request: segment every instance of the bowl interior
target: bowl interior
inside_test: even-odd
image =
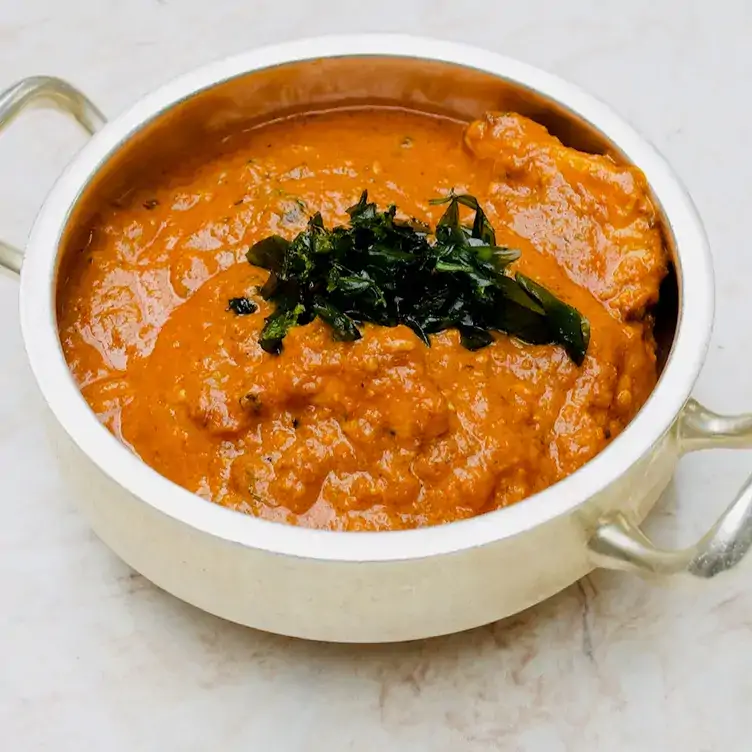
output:
[[[390,56],[348,56],[308,60],[279,65],[235,76],[231,79],[199,91],[163,111],[132,134],[104,163],[84,190],[71,214],[63,240],[62,264],[86,243],[86,234],[101,202],[121,198],[132,186],[143,181],[143,175],[158,170],[170,171],[200,143],[221,141],[222,134],[296,113],[367,104],[405,108],[470,121],[488,110],[515,111],[535,119],[567,145],[590,153],[607,154],[623,164],[631,161],[605,133],[561,103],[515,81],[477,69],[440,61]],[[659,369],[665,365],[673,342],[678,317],[679,277],[674,263],[661,291],[660,302],[655,311]],[[657,198],[653,196],[663,227],[666,245],[675,261],[674,237]]]

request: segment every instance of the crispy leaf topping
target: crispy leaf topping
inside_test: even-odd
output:
[[[337,341],[353,341],[362,337],[358,324],[369,323],[385,326],[407,325],[429,346],[430,335],[452,327],[458,329],[463,346],[473,351],[491,344],[494,332],[502,332],[533,344],[560,344],[575,363],[582,364],[589,342],[589,322],[577,311],[535,281],[519,273],[511,275],[507,267],[521,256],[518,250],[496,245],[495,231],[475,196],[451,193],[430,203],[448,204],[431,237],[429,228],[416,221],[398,220],[394,204],[381,212],[364,191],[357,203],[348,209],[349,225],[327,229],[319,212],[310,217],[307,228],[290,241],[274,234],[255,244],[247,253],[248,262],[271,271],[268,280],[259,293],[276,307],[266,321],[260,337],[261,346],[270,353],[280,353],[284,337],[293,326],[307,324],[318,315],[331,329]],[[462,224],[461,206],[473,212],[471,225]]]

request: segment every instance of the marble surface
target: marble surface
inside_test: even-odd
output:
[[[116,559],[92,534],[75,509],[43,436],[42,405],[25,362],[17,315],[17,283],[0,276],[0,702],[0,748],[11,750],[203,751],[208,750],[478,752],[488,750],[543,752],[749,750],[748,711],[752,697],[752,599],[749,563],[718,581],[648,583],[625,574],[598,572],[550,601],[507,621],[457,636],[398,646],[339,646],[306,643],[247,630],[207,616],[159,591]],[[695,394],[719,411],[752,408],[752,330],[748,324],[752,269],[748,232],[752,142],[749,138],[752,8],[745,0],[726,0],[722,3],[584,0],[495,3],[478,0],[381,0],[377,3],[290,0],[286,3],[170,0],[0,0],[0,89],[31,73],[55,73],[76,83],[112,116],[155,85],[200,63],[263,43],[334,31],[407,31],[470,42],[521,58],[577,82],[615,106],[667,155],[695,198],[714,247],[718,297],[715,335]],[[0,233],[21,245],[45,192],[82,140],[75,127],[54,113],[32,112],[0,137]],[[684,463],[647,527],[665,544],[688,543],[705,529],[752,467],[750,452],[706,453]]]

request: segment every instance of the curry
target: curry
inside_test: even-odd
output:
[[[614,439],[646,401],[658,378],[651,315],[669,261],[640,170],[566,147],[540,125],[513,113],[490,113],[472,124],[391,108],[353,108],[295,116],[227,135],[167,173],[154,170],[118,200],[104,202],[59,280],[58,323],[64,354],[87,402],[111,432],[156,471],[207,500],[270,520],[336,530],[394,530],[451,522],[513,504],[573,473]],[[495,245],[518,251],[509,268],[544,287],[589,322],[589,345],[579,366],[559,343],[535,344],[496,330],[483,348],[467,348],[457,327],[421,336],[407,325],[358,324],[358,338],[341,342],[321,315],[288,330],[278,355],[261,347],[260,336],[275,307],[262,293],[270,272],[245,260],[250,247],[274,234],[292,240],[318,211],[326,228],[344,224],[363,191],[381,210],[395,204],[399,216],[434,228],[447,208],[429,200],[464,193],[475,197],[495,235]]]

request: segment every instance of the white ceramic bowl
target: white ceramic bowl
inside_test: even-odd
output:
[[[42,206],[23,257],[20,294],[23,336],[33,372],[50,409],[50,429],[60,463],[96,533],[126,562],[164,589],[205,610],[237,622],[278,633],[331,641],[397,641],[463,630],[517,612],[561,590],[597,565],[662,573],[686,572],[707,577],[734,566],[752,544],[752,492],[747,484],[717,524],[695,547],[681,551],[659,551],[636,528],[665,488],[681,453],[698,448],[751,445],[752,418],[716,416],[689,399],[711,333],[713,300],[711,259],[702,227],[688,196],[662,158],[628,125],[603,104],[554,76],[493,53],[459,45],[403,36],[349,36],[307,40],[256,50],[200,68],[155,91],[110,124],[84,96],[57,78],[29,78],[0,96],[0,128],[29,103],[50,103],[71,113],[94,135],[71,163]],[[365,101],[394,103],[469,119],[488,109],[512,109],[539,119],[571,146],[611,153],[645,172],[674,260],[679,303],[661,314],[669,322],[665,364],[656,390],[631,424],[607,449],[568,478],[521,503],[465,521],[410,531],[367,533],[316,531],[264,521],[213,505],[175,485],[141,462],[100,424],[79,393],[62,354],[55,323],[56,274],[68,231],[108,182],[123,179],[153,150],[175,148],[199,133],[295,110]],[[0,243],[0,265],[21,271],[21,253]]]

